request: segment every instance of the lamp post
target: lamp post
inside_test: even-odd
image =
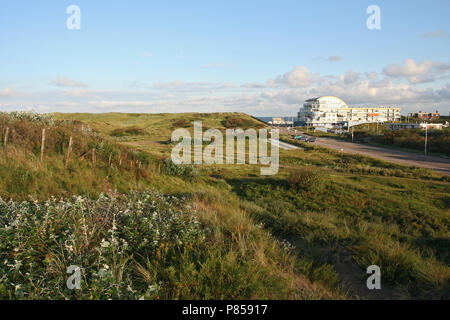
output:
[[[425,147],[424,151],[425,153],[425,157],[427,154],[427,125],[425,122],[425,133],[426,131],[425,138]]]

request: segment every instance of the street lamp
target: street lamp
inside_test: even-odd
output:
[[[426,131],[425,138],[425,151],[424,149],[425,153],[425,157],[427,154],[427,125],[425,122],[425,133]]]

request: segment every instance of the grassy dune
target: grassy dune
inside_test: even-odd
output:
[[[166,161],[173,144],[167,143],[173,130],[180,127],[192,129],[193,120],[202,120],[204,129],[217,128],[223,131],[228,127],[261,128],[264,124],[244,114],[54,114],[55,123],[50,125],[38,119],[12,119],[4,114],[0,121],[0,131],[7,126],[17,130],[9,146],[8,157],[0,156],[0,211],[0,257],[6,263],[0,267],[0,298],[76,298],[232,299],[449,298],[450,278],[448,249],[449,243],[450,183],[447,178],[428,170],[406,167],[356,155],[342,155],[333,151],[301,144],[306,150],[280,151],[280,173],[271,177],[259,176],[259,166],[247,165],[174,166]],[[81,291],[70,291],[65,286],[65,267],[71,263],[83,267],[83,286]],[[365,289],[366,267],[373,264],[381,266],[383,291],[375,292]],[[49,140],[45,160],[40,164],[40,132],[43,127],[49,127]],[[68,136],[74,136],[74,151],[68,168],[63,167]],[[93,171],[90,157],[82,155],[94,147],[97,151],[97,168]],[[20,203],[29,195],[46,202],[30,200]]]

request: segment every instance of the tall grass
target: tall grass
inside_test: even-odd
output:
[[[405,167],[366,157],[345,154],[304,144],[305,151],[280,151],[280,173],[274,177],[260,177],[258,167],[244,165],[178,166],[165,159],[171,149],[167,143],[174,126],[188,127],[195,120],[203,120],[205,127],[219,126],[221,130],[241,124],[256,126],[255,121],[248,116],[233,114],[138,115],[122,114],[88,115],[57,115],[57,120],[38,117],[1,114],[0,133],[7,127],[11,128],[7,158],[0,153],[0,195],[4,200],[0,200],[0,259],[7,262],[0,266],[0,298],[21,299],[244,299],[337,299],[356,296],[343,285],[342,274],[335,257],[342,255],[356,267],[355,278],[358,283],[366,281],[365,268],[372,263],[381,266],[383,283],[400,290],[402,298],[448,298],[449,278],[448,270],[449,180],[429,170]],[[82,289],[73,291],[66,288],[66,267],[72,264],[78,264],[83,270]],[[44,160],[40,162],[41,131],[48,129]],[[64,162],[70,136],[74,139],[73,151],[67,168]],[[96,149],[97,161],[93,171],[91,149]],[[120,137],[110,137],[116,131]]]

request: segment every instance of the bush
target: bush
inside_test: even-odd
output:
[[[243,123],[243,120],[239,118],[229,117],[227,119],[223,121],[223,125],[227,128],[233,128],[242,127]]]
[[[376,137],[374,141],[381,144],[385,144],[400,147],[414,149],[422,151],[424,147],[425,135],[425,131],[421,129],[413,129],[411,130],[401,130],[383,133],[384,135]],[[450,154],[450,139],[449,130],[444,128],[443,130],[432,130],[428,131],[428,141],[427,145],[428,151],[443,154],[449,156]]]
[[[264,123],[258,122],[252,119],[243,118],[241,117],[229,116],[224,120],[222,121],[222,125],[227,128],[240,128],[245,130],[249,128],[260,128],[264,127]]]
[[[307,168],[301,168],[294,171],[292,171],[288,179],[288,184],[289,182],[290,187],[297,191],[318,191],[323,184],[323,175],[316,170],[314,170]]]
[[[49,125],[53,125],[54,123],[54,119],[52,115],[50,114],[43,114],[37,113],[33,111],[15,111],[11,112],[0,112],[0,116],[3,116],[10,119],[11,120],[17,120],[21,121],[26,120],[36,122],[40,124]]]
[[[176,176],[187,179],[192,179],[198,176],[198,170],[192,165],[175,164],[171,159],[166,159],[164,162],[164,171],[167,175]]]
[[[137,299],[144,296],[150,298],[158,295],[162,280],[169,279],[143,279],[136,272],[137,267],[146,261],[163,264],[177,271],[182,270],[186,263],[184,255],[175,253],[196,247],[204,242],[206,234],[199,221],[195,212],[185,203],[184,199],[153,192],[147,192],[116,196],[103,194],[95,200],[80,196],[64,200],[51,199],[45,202],[31,201],[16,202],[0,200],[0,281],[0,299]],[[66,286],[66,268],[70,265],[81,266],[83,278],[81,290],[69,290]],[[168,283],[164,283],[167,292],[176,292]]]
[[[181,119],[176,121],[172,124],[172,127],[177,128],[187,128],[191,126],[191,122],[189,120],[185,119]]]
[[[145,131],[142,129],[138,127],[132,126],[133,127],[120,128],[113,130],[110,134],[111,136],[118,137],[130,136],[137,135],[145,135]]]

